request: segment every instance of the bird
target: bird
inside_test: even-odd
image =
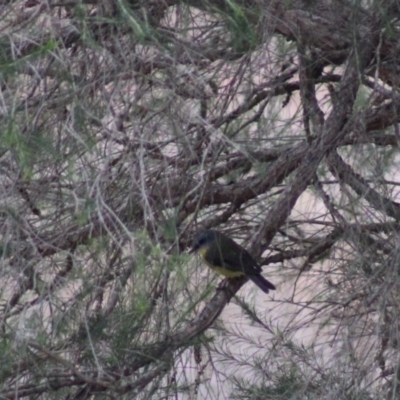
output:
[[[203,230],[196,234],[194,238],[190,253],[196,253],[200,255],[205,263],[213,270],[217,273],[228,278],[238,278],[244,275],[256,284],[263,292],[267,293],[271,290],[276,290],[275,286],[261,275],[262,270],[260,265],[254,259],[248,251],[228,236],[216,230]]]

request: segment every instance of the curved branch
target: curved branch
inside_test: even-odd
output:
[[[400,220],[400,204],[393,201],[379,194],[376,190],[372,189],[362,177],[354,172],[349,165],[347,165],[337,153],[336,151],[332,151],[327,158],[328,167],[331,172],[337,179],[351,187],[358,195],[364,198],[376,209],[385,213],[398,221]]]

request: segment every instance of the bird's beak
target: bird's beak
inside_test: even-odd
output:
[[[195,246],[194,246],[189,250],[189,254],[192,254],[196,252],[198,248]]]

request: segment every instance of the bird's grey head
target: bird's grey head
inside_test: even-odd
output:
[[[213,242],[216,239],[218,232],[211,230],[203,230],[205,231],[201,231],[194,236],[194,238],[190,252],[191,253],[196,252],[197,250],[206,246]]]

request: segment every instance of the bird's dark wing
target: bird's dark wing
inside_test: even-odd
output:
[[[267,293],[271,290],[276,290],[275,286],[261,275],[262,269],[248,252],[243,247],[231,245],[233,246],[229,246],[229,254],[222,255],[221,249],[217,246],[212,247],[205,255],[204,257],[207,262],[213,266],[223,268],[230,271],[242,272],[262,290]]]
[[[224,260],[222,256],[221,252],[219,248],[215,246],[207,250],[208,251],[204,254],[204,258],[206,262],[214,266],[219,267],[224,267]]]
[[[223,255],[219,246],[212,246],[204,256],[207,262],[215,266],[225,268],[231,271],[240,271],[247,275],[253,274],[258,275],[261,271],[261,267],[256,262],[246,249],[236,244],[232,239],[225,237],[224,240],[224,246],[229,247],[229,252],[225,251]],[[230,246],[228,241],[232,242]]]
[[[250,254],[243,248],[241,248],[236,251],[223,258],[224,263],[227,268],[232,270],[239,271],[243,271],[243,273],[247,275],[251,275],[255,274],[257,275],[261,272],[261,268],[256,262]]]

